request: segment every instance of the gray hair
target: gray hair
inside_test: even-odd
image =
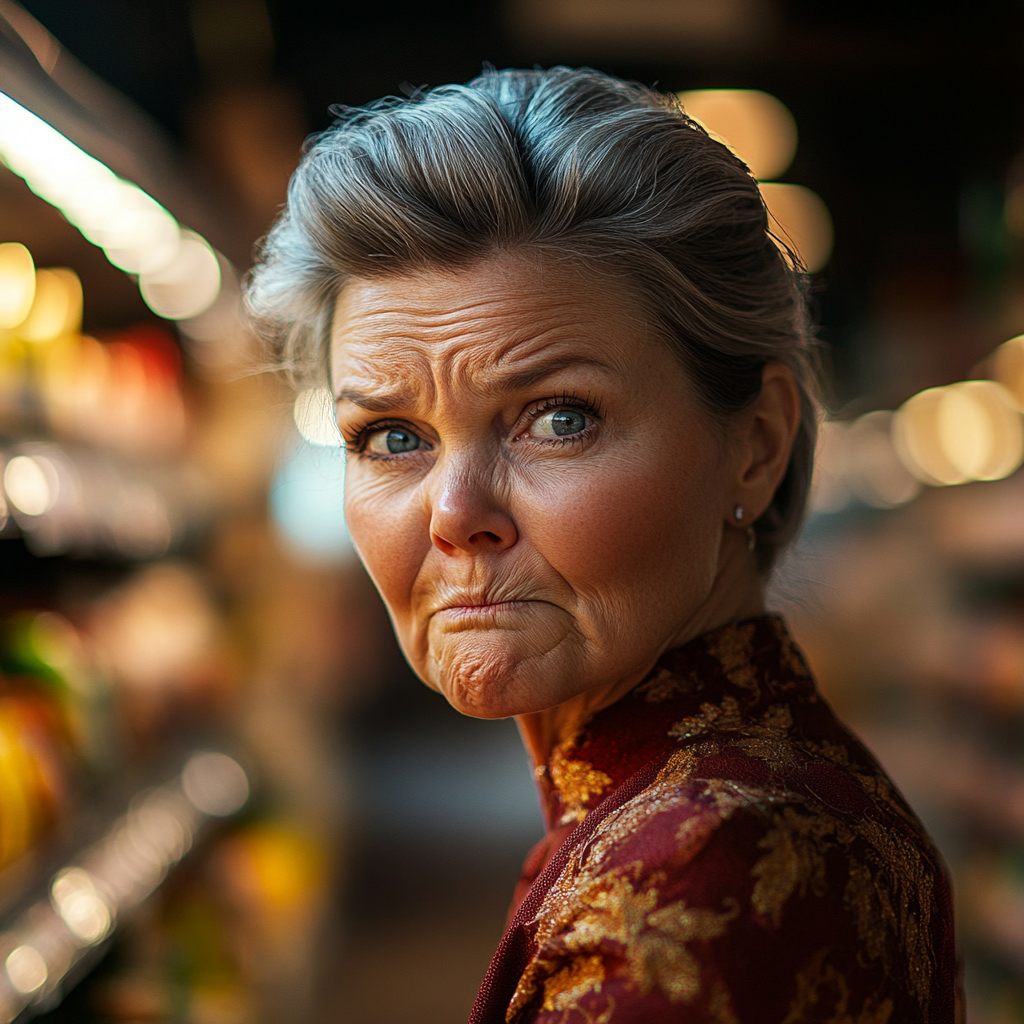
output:
[[[327,381],[330,331],[336,298],[347,280],[463,266],[501,250],[523,249],[588,262],[631,283],[664,339],[679,356],[708,412],[722,424],[758,397],[765,365],[775,361],[790,367],[800,392],[803,413],[788,468],[768,510],[754,524],[760,568],[766,572],[802,524],[811,475],[818,418],[816,346],[805,300],[805,280],[795,255],[773,237],[759,188],[741,161],[688,117],[675,98],[592,70],[489,71],[466,85],[446,85],[402,99],[390,97],[361,108],[332,108],[338,119],[333,127],[311,140],[289,186],[287,207],[266,237],[247,284],[247,302],[253,326],[269,345],[273,360],[298,380]]]

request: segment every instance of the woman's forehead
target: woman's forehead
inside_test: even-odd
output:
[[[332,334],[332,372],[337,387],[346,379],[395,385],[399,380],[427,376],[451,381],[509,377],[528,385],[532,379],[576,363],[618,372],[645,347],[646,325],[629,293],[603,277],[582,275],[574,269],[516,262],[512,265],[488,264],[458,273],[439,272],[351,282],[338,298]]]

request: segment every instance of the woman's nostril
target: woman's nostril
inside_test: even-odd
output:
[[[470,538],[470,542],[477,544],[501,544],[502,538],[497,534],[490,531],[483,531],[473,534]]]

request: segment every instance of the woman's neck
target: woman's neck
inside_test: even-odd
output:
[[[566,702],[544,710],[515,716],[525,748],[535,767],[547,765],[553,748],[575,736],[594,714],[621,699],[646,677],[663,654],[721,626],[764,614],[763,582],[757,572],[755,560],[748,549],[746,532],[727,528],[722,539],[718,571],[707,598],[653,654],[647,662],[622,679],[587,690]]]

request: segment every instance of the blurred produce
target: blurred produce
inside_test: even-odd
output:
[[[333,676],[343,655],[358,675],[371,639],[349,615],[350,649],[339,648],[329,618],[294,638],[266,632],[272,618],[302,606],[321,568],[299,565],[267,521],[265,494],[280,462],[301,440],[273,384],[215,383],[190,372],[174,333],[154,320],[82,334],[83,289],[70,268],[37,269],[26,245],[5,242],[0,248],[0,552],[12,569],[0,599],[0,962],[0,1020],[49,1009],[66,973],[100,965],[52,1014],[71,1020],[219,1022],[305,1021],[322,985],[318,944],[328,932],[341,812],[336,755],[317,720],[321,707],[335,703]],[[211,744],[243,750],[259,787],[238,825],[210,824],[245,804],[247,797],[223,799],[186,765],[180,783],[160,781],[187,750]],[[283,500],[299,510],[321,484],[307,473],[278,484]],[[349,560],[345,532],[306,557]],[[335,594],[317,609],[329,615],[343,595]]]

